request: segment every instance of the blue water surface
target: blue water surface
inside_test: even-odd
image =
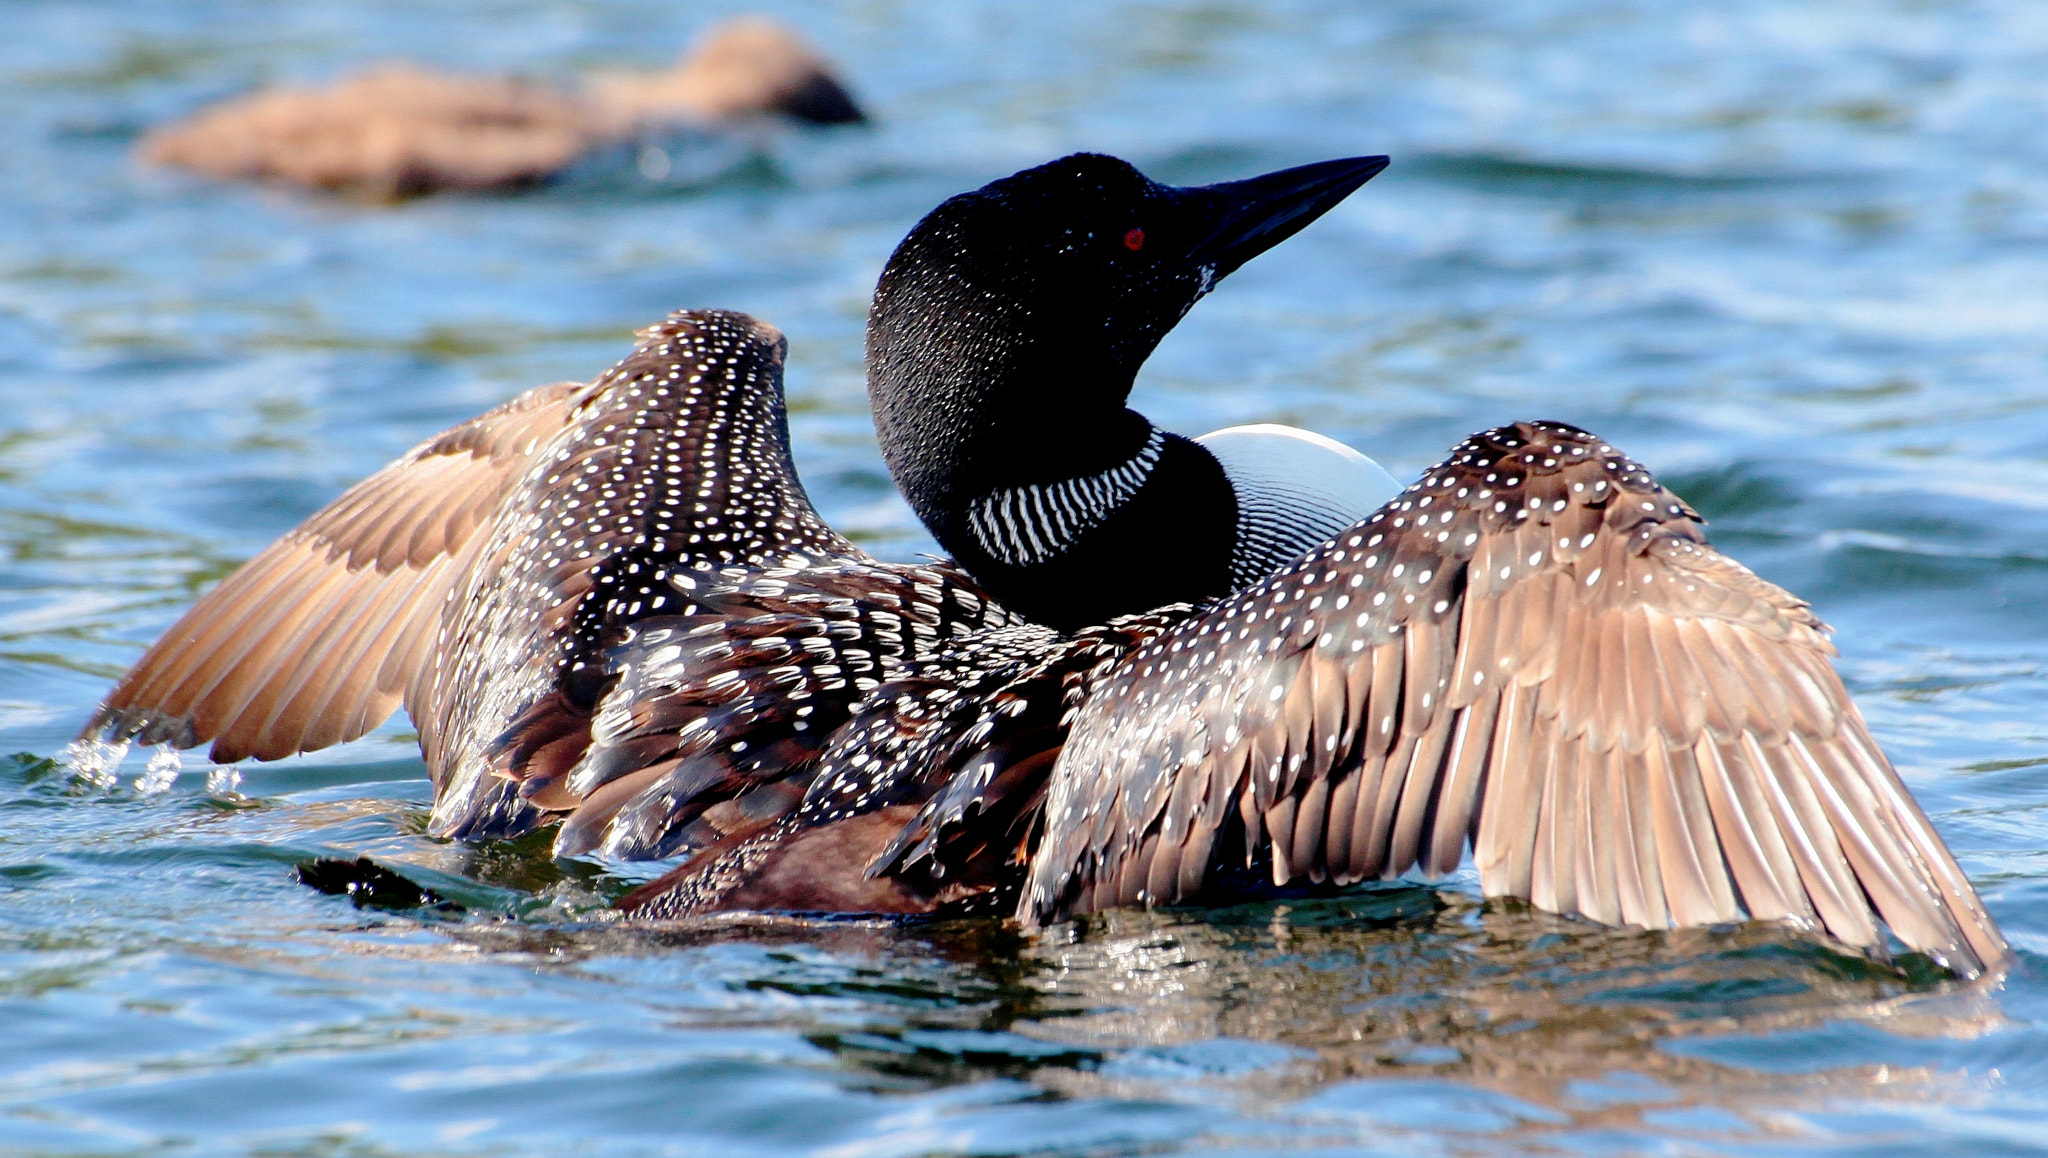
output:
[[[2048,7],[2022,0],[1548,1],[884,0],[766,3],[837,59],[879,119],[871,130],[761,134],[701,146],[660,180],[600,162],[534,194],[367,205],[137,170],[128,152],[143,128],[267,80],[317,80],[395,54],[453,68],[544,73],[662,64],[730,4],[576,0],[20,0],[0,7],[0,749],[0,862],[0,1153],[68,1155],[816,1155],[1253,1153],[1979,1155],[2048,1153],[2048,338]],[[86,789],[49,762],[122,668],[203,588],[347,486],[419,440],[532,384],[598,373],[640,327],[683,305],[746,309],[786,330],[795,457],[826,516],[890,558],[930,548],[880,466],[864,404],[860,346],[867,293],[893,243],[942,197],[1080,148],[1119,153],[1167,182],[1209,182],[1334,156],[1389,152],[1395,166],[1313,228],[1234,276],[1169,337],[1142,377],[1135,404],[1172,430],[1271,420],[1323,429],[1411,475],[1468,432],[1514,418],[1563,418],[1620,443],[1709,516],[1717,543],[1812,602],[1839,631],[1842,671],[1881,738],[2020,951],[2016,971],[1986,994],[1758,926],[1667,934],[1611,931],[1477,899],[1469,879],[1213,913],[1116,913],[1026,941],[996,926],[759,921],[656,936],[599,920],[621,876],[547,858],[544,839],[470,849],[423,836],[429,788],[404,719],[345,749],[241,770],[241,793],[209,793],[194,760],[168,792]],[[294,883],[299,861],[368,855],[439,891],[442,908],[363,909]]]

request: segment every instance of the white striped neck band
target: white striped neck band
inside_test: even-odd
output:
[[[1162,456],[1165,434],[1153,427],[1141,448],[1127,461],[1095,474],[1050,483],[998,489],[971,502],[968,513],[970,526],[983,549],[995,560],[1013,566],[1027,566],[1045,561],[1069,548],[1082,536],[1099,525],[1143,486]]]

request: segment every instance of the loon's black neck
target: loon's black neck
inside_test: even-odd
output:
[[[909,276],[894,263],[878,289],[869,327],[869,389],[883,455],[901,491],[935,538],[998,599],[1019,614],[1065,631],[1178,601],[1204,601],[1227,593],[1238,520],[1235,496],[1216,458],[1192,441],[1160,430],[1126,404],[1142,354],[1134,360],[1106,335],[1099,319],[1090,324],[1053,303],[1025,303],[999,278]]]

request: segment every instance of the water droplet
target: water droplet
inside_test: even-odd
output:
[[[143,774],[135,779],[133,786],[138,793],[148,796],[164,793],[174,785],[182,770],[182,759],[176,750],[164,744],[148,760]]]
[[[118,781],[119,767],[129,747],[128,740],[105,741],[95,738],[81,738],[68,745],[57,754],[58,762],[69,768],[77,779],[97,789],[105,790],[114,787]]]

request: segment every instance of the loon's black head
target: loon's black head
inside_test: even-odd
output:
[[[883,453],[900,488],[938,540],[1012,607],[1058,626],[1182,598],[1220,594],[1202,560],[1229,549],[1236,507],[1214,459],[1184,440],[1162,434],[1125,405],[1139,367],[1169,330],[1220,279],[1307,225],[1385,167],[1384,156],[1330,161],[1234,182],[1194,187],[1160,185],[1114,157],[1078,153],[951,198],[918,223],[891,257],[877,286],[868,331],[869,388]],[[1138,489],[1182,481],[1181,513],[1157,512],[1152,524],[1176,535],[1174,557],[1157,563],[1196,576],[1153,603],[1151,589],[1115,593],[1118,578],[1086,574],[1082,539],[1103,538],[1111,507],[1126,508]],[[1036,493],[1065,483],[1073,493]]]
[[[877,407],[896,420],[884,425],[884,451],[898,467],[891,430],[914,431],[927,416],[976,417],[983,426],[1004,427],[1013,416],[1037,426],[1121,410],[1139,366],[1180,318],[1223,277],[1308,224],[1386,166],[1384,156],[1331,161],[1215,186],[1175,187],[1153,182],[1120,158],[1077,153],[951,198],[925,217],[896,249],[879,280],[869,324],[870,385]],[[934,466],[951,472],[963,463]]]

